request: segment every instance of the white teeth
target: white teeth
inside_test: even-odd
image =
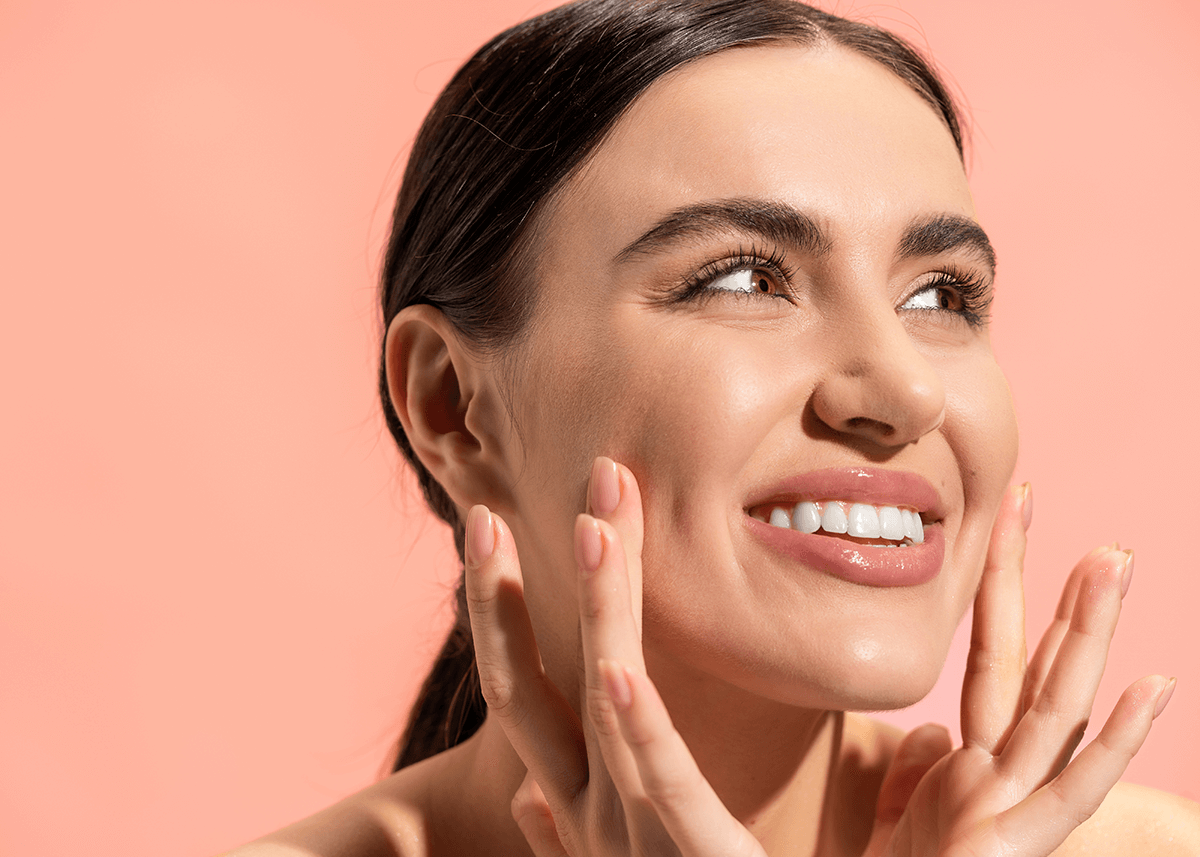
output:
[[[789,528],[809,534],[822,530],[834,534],[847,534],[853,537],[869,539],[884,539],[905,545],[924,543],[924,525],[918,512],[893,506],[875,506],[863,503],[851,503],[844,501],[806,501],[798,502],[791,510],[784,507],[770,507],[769,516],[765,508],[751,512],[754,517],[780,528]]]
[[[880,538],[880,519],[879,514],[873,506],[856,503],[851,506],[849,514],[847,532],[851,536],[861,538]]]
[[[806,533],[813,533],[820,529],[822,520],[820,511],[815,503],[810,501],[804,501],[796,505],[792,517],[792,525],[794,529]]]
[[[897,541],[902,540],[906,535],[903,517],[904,511],[892,506],[886,506],[879,509],[880,534],[882,538]]]
[[[827,532],[837,534],[845,534],[848,530],[848,521],[845,512],[840,504],[835,502],[826,503],[822,516],[822,528]]]
[[[914,543],[917,544],[923,543],[924,539],[924,530],[921,519],[918,513],[908,510],[902,510],[902,516],[904,527],[904,535]]]

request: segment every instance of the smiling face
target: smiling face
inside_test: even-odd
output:
[[[520,549],[530,607],[547,667],[556,680],[570,681],[575,658],[574,565],[570,533],[594,455],[607,455],[629,466],[640,481],[645,512],[643,630],[649,668],[667,693],[694,680],[736,687],[789,704],[833,708],[881,708],[909,704],[933,686],[958,620],[974,595],[994,514],[1015,462],[1016,432],[1007,386],[991,352],[984,316],[992,277],[990,249],[977,225],[963,169],[947,128],[923,100],[885,68],[852,52],[777,46],[730,50],[691,64],[653,84],[540,218],[537,314],[511,359],[520,379],[509,391],[514,421],[509,521]],[[837,512],[887,519],[882,537],[837,535]]]

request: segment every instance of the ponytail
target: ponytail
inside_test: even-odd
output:
[[[465,595],[465,582],[461,577],[455,593],[455,623],[421,688],[398,746],[393,772],[426,759],[460,743],[475,733],[485,720],[486,706],[481,692]]]

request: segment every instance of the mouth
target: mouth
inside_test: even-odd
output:
[[[851,468],[816,471],[793,477],[758,491],[744,508],[747,529],[755,539],[773,551],[808,568],[866,586],[884,587],[917,585],[935,578],[941,570],[945,547],[941,523],[944,513],[941,499],[929,481],[916,474],[873,468]]]

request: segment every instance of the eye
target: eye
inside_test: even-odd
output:
[[[742,300],[755,302],[764,297],[794,302],[792,275],[781,248],[759,248],[753,245],[748,248],[739,247],[734,253],[707,263],[683,280],[671,300],[674,303],[702,304],[712,300]]]
[[[973,328],[981,329],[987,326],[993,293],[990,277],[967,269],[951,269],[931,272],[929,279],[917,286],[915,291],[900,305],[899,310],[931,314],[930,318],[958,319]]]
[[[747,267],[725,273],[714,278],[707,284],[707,288],[716,290],[745,293],[755,293],[767,295],[779,295],[783,290],[770,272],[764,269]]]
[[[932,284],[916,292],[902,305],[901,309],[939,310],[953,312],[962,312],[964,308],[964,302],[961,294],[956,290],[946,285],[940,284]]]

